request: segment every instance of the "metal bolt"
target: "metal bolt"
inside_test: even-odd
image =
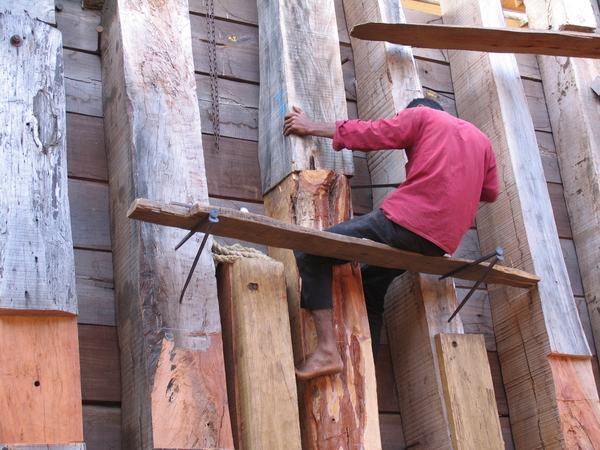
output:
[[[55,10],[59,12],[63,11],[64,7],[62,3],[57,3],[55,6]]]
[[[10,38],[10,42],[13,46],[18,47],[22,46],[23,40],[19,35],[14,35]]]

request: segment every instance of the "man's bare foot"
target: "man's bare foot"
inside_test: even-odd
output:
[[[340,373],[343,369],[343,362],[340,356],[337,352],[333,353],[328,353],[317,350],[314,354],[310,356],[300,368],[295,371],[296,375],[299,380],[307,380],[325,375],[332,375]]]

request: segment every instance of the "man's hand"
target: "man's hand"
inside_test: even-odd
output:
[[[287,136],[293,133],[302,136],[310,135],[333,138],[336,128],[334,123],[327,123],[313,122],[309,120],[307,114],[298,107],[293,105],[294,112],[284,116],[283,134]]]

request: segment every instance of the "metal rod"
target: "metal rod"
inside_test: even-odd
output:
[[[193,274],[200,257],[208,238],[210,234],[210,231],[214,224],[218,222],[218,210],[214,208],[210,210],[208,218],[210,222],[205,232],[204,231],[204,236],[199,249],[195,257],[180,295],[179,302],[181,304],[185,293]],[[193,235],[193,233],[189,236]]]
[[[439,280],[442,280],[464,270],[472,266],[477,265],[493,257],[497,257],[499,261],[504,259],[503,253],[503,249],[500,247],[496,247],[495,251],[477,260],[464,265],[444,275],[439,277]]]
[[[183,239],[176,245],[174,249],[177,250],[186,242],[197,232],[199,231],[202,226],[206,223],[206,220],[199,222],[193,229],[189,231]],[[213,217],[215,220],[218,216],[218,209],[212,208],[209,212],[208,220],[212,222]],[[217,221],[218,223],[218,218]],[[210,224],[209,227],[210,229]]]

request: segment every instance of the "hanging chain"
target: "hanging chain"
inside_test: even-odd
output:
[[[216,47],[216,37],[214,15],[214,0],[206,0],[207,37],[208,43],[208,55],[211,90],[212,117],[213,121],[214,147],[215,152],[219,152],[220,130],[219,105],[218,81]]]

